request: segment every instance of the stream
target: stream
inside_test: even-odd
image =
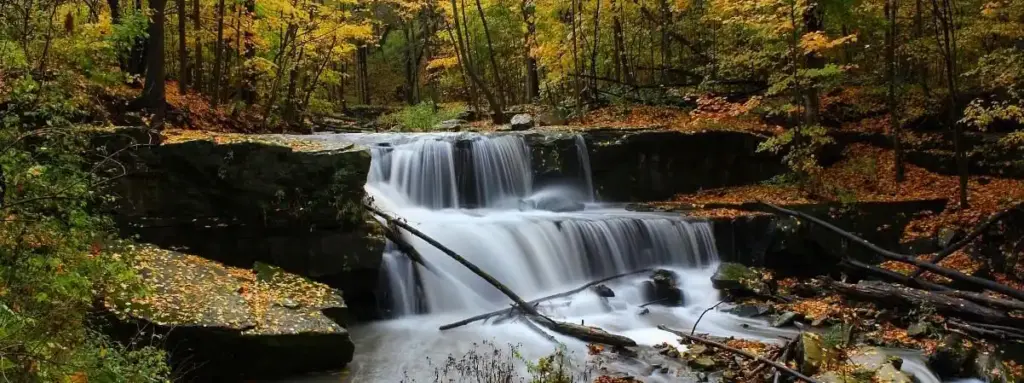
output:
[[[596,279],[644,268],[659,267],[677,272],[686,303],[681,307],[647,306],[640,287],[646,273],[606,282],[616,296],[605,299],[588,289],[573,296],[544,303],[539,309],[555,319],[600,326],[607,331],[630,337],[642,345],[677,344],[677,337],[655,328],[660,324],[679,329],[690,329],[705,309],[719,303],[719,295],[709,282],[719,258],[709,224],[675,215],[631,212],[595,201],[584,140],[575,140],[584,178],[536,191],[534,187],[529,149],[522,137],[516,135],[488,136],[459,134],[418,135],[346,137],[351,140],[373,143],[371,172],[365,188],[376,206],[392,213],[456,251],[528,300],[554,293],[570,290]],[[553,352],[556,345],[521,322],[477,322],[441,332],[439,326],[471,316],[509,307],[509,300],[490,285],[422,240],[407,233],[405,239],[417,249],[431,270],[415,264],[390,245],[384,256],[387,298],[384,307],[394,319],[350,327],[357,353],[342,379],[351,382],[434,382],[434,371],[451,355],[458,357],[486,340],[500,347],[515,343],[523,359],[534,360]],[[702,318],[696,331],[779,343],[798,334],[797,330],[772,328],[763,320],[748,319],[713,310]],[[939,382],[915,352],[894,350],[906,358],[902,368],[923,383]],[[651,382],[680,381],[676,378],[626,363],[611,368]],[[579,362],[587,356],[586,345],[573,338],[553,334]],[[471,140],[470,145],[456,145],[456,140]]]

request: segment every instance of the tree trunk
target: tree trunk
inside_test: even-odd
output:
[[[820,102],[817,85],[812,83],[807,86],[804,92],[805,123],[810,126],[818,125],[820,121]],[[818,2],[810,2],[804,11],[803,18],[806,33],[820,32],[824,30],[824,15],[822,7]],[[825,61],[823,57],[815,52],[811,52],[805,55],[806,65],[810,69],[819,69],[824,67]]]
[[[886,63],[888,82],[888,100],[890,131],[891,137],[893,144],[895,160],[895,178],[896,182],[902,182],[904,179],[904,169],[902,147],[900,133],[900,119],[898,111],[898,103],[896,95],[897,82],[896,59],[896,46],[898,39],[897,26],[898,0],[887,0],[884,8],[888,22],[888,26],[886,34]]]
[[[1021,321],[1010,317],[1003,311],[983,306],[968,300],[949,295],[876,281],[862,281],[857,284],[849,284],[831,281],[829,285],[844,294],[878,303],[883,303],[903,307],[932,307],[940,313],[980,321],[986,323],[997,324],[1020,323]]]
[[[959,181],[959,200],[961,209],[969,209],[968,192],[968,167],[965,155],[966,148],[963,139],[962,125],[958,123],[958,90],[956,80],[957,75],[956,63],[957,59],[955,11],[949,0],[937,0],[932,0],[933,12],[937,27],[941,31],[936,31],[944,61],[948,91],[948,104],[947,124],[953,131],[954,148]]]
[[[627,59],[625,50],[624,35],[621,21],[622,9],[621,0],[612,0],[613,24],[614,56],[615,80],[631,85],[633,83],[629,72]]]
[[[180,94],[184,95],[189,82],[188,59],[187,52],[186,29],[186,0],[175,0],[177,8],[178,15],[177,19],[178,23],[178,45],[179,67],[178,90]]]
[[[357,77],[357,86],[361,104],[366,105],[371,104],[371,98],[368,77],[368,54],[369,48],[365,44],[357,47]]]
[[[536,25],[535,23],[536,5],[533,0],[523,0],[521,8],[526,27],[525,40],[525,50],[524,55],[526,70],[526,83],[525,102],[530,103],[539,96],[539,78],[537,61],[532,52],[536,38]]]
[[[217,11],[217,38],[215,46],[214,65],[212,81],[211,103],[214,107],[219,104],[221,100],[221,89],[223,58],[224,45],[223,42],[224,24],[225,0],[219,0]]]
[[[916,75],[926,99],[930,98],[930,89],[928,83],[928,67],[927,63],[917,58],[917,71]],[[914,20],[914,35],[915,39],[919,39],[923,37],[924,33],[923,30],[924,26],[923,19],[923,15],[924,11],[923,6],[923,0],[916,0]]]
[[[601,6],[601,0],[596,0],[595,10],[593,18],[593,42],[591,50],[590,71],[591,79],[589,89],[590,87],[590,99],[597,99],[597,59],[600,36],[599,25],[599,18]]]
[[[120,23],[121,18],[119,0],[107,0],[108,6],[110,8],[111,16],[111,23],[115,25]]]
[[[202,81],[203,77],[202,54],[203,52],[201,40],[201,25],[200,0],[193,0],[193,28],[195,36],[195,46],[194,50],[195,60],[191,79],[193,91],[202,92],[203,85]]]
[[[257,78],[257,72],[253,66],[252,60],[256,58],[255,32],[254,34],[256,12],[255,11],[255,0],[245,0],[244,3],[246,15],[249,19],[250,24],[244,33],[244,38],[243,55],[245,60],[242,64],[242,70],[243,74],[240,89],[240,99],[247,105],[254,105],[256,102],[257,92],[256,88]]]
[[[498,109],[504,109],[501,101],[508,89],[502,78],[500,69],[497,63],[486,16],[480,0],[476,0],[475,2],[482,24],[487,45],[489,59],[494,75],[496,86],[499,90],[505,90],[500,93],[503,96],[495,99],[499,102]]]
[[[493,93],[486,86],[473,69],[470,64],[467,68],[467,73],[472,81],[483,94],[489,105],[492,113],[492,121],[496,124],[501,124],[507,122],[500,103]],[[468,54],[466,47],[463,43],[462,38],[462,28],[458,17],[454,17],[456,34],[460,36],[458,39],[458,51],[463,57],[463,63],[469,63]],[[456,0],[451,0],[453,9],[458,10]]]
[[[145,84],[141,98],[144,107],[152,108],[155,113],[154,125],[158,130],[162,128],[166,110],[165,95],[164,39],[165,8],[167,0],[149,0],[149,9],[152,19],[147,29],[149,38],[146,60],[146,71]]]

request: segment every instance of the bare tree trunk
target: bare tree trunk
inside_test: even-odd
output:
[[[805,123],[810,126],[818,125],[820,121],[820,101],[817,86],[816,84],[808,84],[804,92]],[[817,2],[812,2],[804,9],[803,18],[806,33],[820,32],[824,30],[824,14],[822,6]],[[807,67],[811,69],[819,69],[824,67],[825,61],[823,57],[815,52],[809,52],[805,57]]]
[[[153,125],[158,129],[162,129],[166,110],[165,95],[164,40],[164,29],[166,0],[149,0],[149,9],[152,19],[148,29],[149,38],[146,61],[146,70],[145,85],[141,96],[141,100],[143,105],[154,110],[155,116]]]
[[[476,0],[475,3],[481,20],[488,49],[488,53],[496,84],[495,84],[499,89],[507,91],[508,88],[502,78],[500,69],[497,63],[495,55],[495,51],[493,47],[492,40],[485,13],[480,0]],[[500,101],[506,97],[505,92],[500,92],[501,97],[497,99]],[[498,105],[499,108],[503,109],[503,105]]]
[[[965,155],[965,145],[963,138],[962,125],[958,123],[958,91],[956,81],[957,73],[956,64],[957,58],[955,12],[950,0],[938,0],[931,0],[933,7],[933,14],[936,21],[936,34],[944,59],[947,84],[949,96],[947,123],[953,130],[954,134],[953,141],[960,186],[959,195],[960,209],[969,209],[968,196],[968,167]]]
[[[189,82],[188,60],[186,34],[186,0],[175,0],[178,14],[178,44],[179,68],[178,90],[180,94],[184,95]]]
[[[893,143],[895,160],[895,178],[896,182],[902,182],[905,174],[903,160],[902,146],[900,134],[900,120],[896,93],[897,83],[896,58],[896,46],[898,39],[897,21],[898,7],[898,0],[887,0],[884,8],[889,25],[886,34],[887,45],[886,54],[888,81],[888,106],[890,114],[890,132]]]
[[[929,72],[927,63],[923,62],[919,59],[917,61],[917,71],[916,75],[921,86],[926,99],[930,97],[930,89],[928,83]],[[914,18],[914,35],[915,39],[919,39],[923,37],[924,33],[923,30],[924,26],[923,19],[923,15],[924,11],[923,6],[923,0],[916,0],[916,6]]]
[[[253,31],[256,15],[255,0],[244,0],[245,12],[250,24],[244,33],[243,57],[246,60],[241,62],[242,66],[242,77],[240,89],[240,99],[247,105],[255,105],[257,94],[256,88],[257,78],[257,72],[252,66],[251,60],[255,59],[256,55],[255,34]]]
[[[197,92],[202,92],[203,83],[202,82],[202,74],[203,70],[202,61],[202,52],[203,54],[201,39],[200,0],[193,0],[193,26],[195,37],[195,46],[194,50],[195,60],[192,75],[192,88]]]
[[[526,27],[524,56],[526,69],[526,83],[525,102],[530,103],[539,96],[539,78],[537,61],[531,52],[536,40],[536,26],[535,22],[536,6],[533,0],[523,0],[521,8]]]
[[[224,24],[225,0],[219,0],[217,11],[217,38],[215,46],[214,65],[212,81],[211,104],[215,106],[219,104],[221,100],[221,94],[220,92],[222,76],[223,56],[224,46],[223,42]]]
[[[593,42],[591,51],[590,76],[591,74],[590,87],[590,97],[595,100],[597,96],[597,59],[600,36],[599,23],[599,18],[601,6],[601,0],[597,0],[593,20]]]
[[[467,73],[470,78],[477,86],[487,100],[492,113],[492,121],[496,124],[501,124],[507,122],[500,103],[493,93],[487,88],[483,82],[475,72],[472,67],[467,67]],[[464,62],[469,62],[466,48],[460,37],[458,40],[458,49],[464,57]],[[455,17],[455,29],[457,34],[461,36],[461,25],[458,17]],[[451,0],[453,8],[458,10],[456,0]]]
[[[622,0],[612,0],[613,24],[614,56],[615,79],[626,84],[633,84],[629,73],[628,64],[625,50],[624,35],[621,21],[622,9]]]

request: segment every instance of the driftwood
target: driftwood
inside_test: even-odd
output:
[[[875,274],[908,286],[916,286],[935,291],[940,294],[966,299],[981,304],[996,308],[1012,311],[1024,311],[1024,302],[1016,300],[992,297],[981,293],[957,290],[919,278],[914,278],[892,271],[869,265],[864,264],[855,260],[849,259],[842,261],[847,265],[868,271]]]
[[[674,334],[681,337],[707,345],[725,350],[738,355],[767,364],[775,368],[779,371],[785,372],[795,377],[810,383],[817,383],[819,382],[790,368],[773,360],[758,356],[742,350],[730,347],[726,345],[671,329],[663,325],[658,325],[658,329]]]
[[[636,342],[628,337],[609,333],[599,328],[579,325],[556,321],[541,314],[530,304],[525,301],[510,289],[493,277],[449,248],[403,221],[392,216],[380,210],[368,203],[364,203],[366,208],[386,221],[388,225],[395,225],[420,238],[438,249],[492,285],[513,301],[516,305],[530,320],[557,333],[577,338],[583,341],[593,343],[600,343],[618,347],[636,346]]]
[[[784,366],[789,358],[790,351],[795,348],[797,341],[800,337],[794,337],[784,348],[783,352],[779,360]],[[776,368],[773,379],[773,383],[778,383],[781,375],[780,371]]]
[[[534,305],[550,300],[572,295],[599,284],[612,280],[653,270],[648,268],[626,273],[620,274],[587,283],[575,289],[547,296],[527,302]],[[502,309],[479,315],[448,324],[441,326],[439,330],[446,330],[462,326],[474,322],[487,319],[502,314],[510,314],[512,309]]]
[[[878,281],[862,281],[856,285],[833,281],[825,281],[833,288],[839,292],[857,298],[867,298],[877,302],[879,301],[897,305],[915,307],[926,306],[933,307],[940,312],[966,318],[971,318],[980,322],[997,324],[1004,323],[1020,323],[1015,319],[1008,316],[1005,312],[984,306],[961,298],[939,293]]]
[[[990,280],[965,274],[959,271],[935,265],[924,261],[920,261],[913,257],[905,254],[896,253],[882,248],[825,221],[804,213],[787,209],[764,202],[759,203],[777,212],[796,217],[806,219],[812,222],[832,231],[849,240],[875,252],[885,258],[913,265],[942,276],[955,280],[963,282],[1019,299],[1024,300],[1024,292]]]
[[[1008,215],[1012,212],[1020,209],[1024,207],[1024,203],[1019,203],[993,215],[984,222],[978,225],[967,235],[961,240],[953,244],[936,254],[928,263],[935,265],[958,250],[964,247],[973,241],[992,225]],[[926,269],[920,268],[910,275],[913,278],[919,277]]]

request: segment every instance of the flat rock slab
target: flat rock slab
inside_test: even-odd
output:
[[[254,270],[229,267],[199,257],[143,245],[129,248],[144,289],[144,294],[115,293],[103,300],[105,308],[122,328],[143,328],[155,335],[166,336],[165,346],[176,368],[184,368],[198,379],[217,379],[270,378],[304,373],[340,370],[352,359],[353,345],[345,328],[334,320],[346,307],[337,290],[267,265],[258,264]]]

